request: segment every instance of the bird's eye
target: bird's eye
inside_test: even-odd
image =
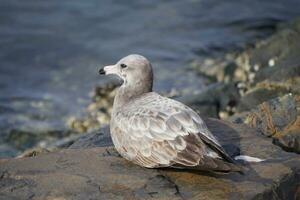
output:
[[[127,66],[127,65],[122,63],[120,66],[122,67],[120,68],[126,68]]]

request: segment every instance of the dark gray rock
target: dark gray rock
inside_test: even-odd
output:
[[[240,149],[241,154],[258,157],[266,160],[265,162],[245,164],[246,169],[245,176],[237,173],[219,174],[181,170],[163,169],[159,170],[142,168],[131,163],[120,157],[115,151],[113,147],[105,147],[87,148],[86,143],[82,149],[68,149],[39,155],[35,157],[16,159],[0,160],[0,199],[7,199],[122,199],[237,199],[295,199],[299,197],[299,191],[300,157],[293,153],[284,152],[278,147],[272,144],[271,140],[263,136],[254,129],[242,124],[235,124],[212,119],[206,121],[208,126],[224,146],[233,145]],[[90,143],[94,145],[93,139],[89,139]]]
[[[293,152],[300,153],[300,115],[299,115],[297,116],[297,120],[294,123],[289,126],[282,132],[274,136],[273,139],[274,144],[275,144],[283,148],[284,150]],[[298,95],[298,108],[300,103],[299,98],[300,98]],[[300,113],[299,112],[298,110],[298,114]]]
[[[291,78],[300,76],[300,53],[298,52],[294,52],[293,53],[283,60],[278,61],[278,63],[273,67],[271,67],[265,68],[256,73],[255,78],[255,82],[259,82],[267,79],[271,81],[283,81],[287,80]],[[300,50],[300,45],[299,47],[298,51]]]
[[[237,111],[239,112],[248,111],[255,108],[255,107],[264,102],[269,100],[270,99],[275,98],[279,96],[282,96],[288,93],[289,91],[288,89],[279,87],[275,88],[257,87],[255,87],[247,92],[246,94],[242,96],[237,107]]]
[[[204,91],[197,95],[191,96],[185,96],[178,99],[183,102],[187,105],[191,107],[196,111],[202,116],[211,117],[215,117],[215,118],[219,117],[219,112],[222,111],[226,111],[229,107],[233,107],[236,106],[237,102],[240,97],[238,90],[235,85],[234,83],[227,84],[221,83],[217,83],[210,86]]]
[[[300,127],[299,125],[297,130],[290,131],[286,133],[278,135],[278,136],[273,139],[274,144],[275,144],[281,147],[285,150],[290,152],[294,152],[300,154]]]
[[[74,149],[81,149],[85,148],[102,147],[109,146],[113,145],[111,137],[110,138],[109,126],[105,126],[105,127],[98,131],[94,131],[90,133],[85,134],[79,138],[71,145],[67,148]]]
[[[279,27],[277,32],[270,37],[257,43],[254,48],[250,48],[242,53],[237,57],[236,61],[238,68],[243,70],[250,76],[248,80],[256,83],[267,79],[271,81],[281,81],[286,80],[292,77],[299,76],[300,72],[299,70],[300,48],[300,33],[299,29],[300,23],[300,17],[292,22]]]

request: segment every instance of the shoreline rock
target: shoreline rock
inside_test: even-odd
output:
[[[223,119],[233,121],[237,123],[244,123],[259,130],[264,135],[268,137],[272,136],[275,144],[283,148],[284,150],[299,153],[300,136],[300,132],[295,128],[289,132],[287,130],[289,126],[300,128],[295,122],[297,118],[300,118],[300,103],[299,105],[300,94],[300,17],[291,22],[283,25],[279,25],[277,32],[267,39],[257,42],[255,46],[247,49],[240,53],[236,52],[227,54],[222,58],[210,59],[199,62],[195,61],[193,64],[193,68],[200,73],[209,76],[222,83],[226,84],[234,82],[237,90],[239,90],[240,97],[235,99],[235,103],[228,113],[227,109],[220,110],[218,116]]]
[[[85,139],[85,145],[81,144],[82,148],[78,149],[70,148],[27,158],[0,160],[0,175],[1,181],[0,198],[7,199],[114,199],[195,199],[294,199],[299,197],[300,158],[296,154],[284,152],[278,147],[272,144],[270,140],[262,136],[254,129],[250,128],[243,124],[235,124],[214,119],[206,119],[206,123],[212,131],[219,139],[221,143],[228,150],[230,144],[239,148],[241,153],[268,160],[260,163],[253,163],[245,165],[248,169],[244,176],[237,173],[223,174],[167,169],[163,170],[145,169],[131,163],[120,157],[113,147],[94,147],[95,141],[102,141],[95,138],[91,140]]]

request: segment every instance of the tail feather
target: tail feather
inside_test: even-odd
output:
[[[221,159],[212,159],[213,163],[214,161],[215,166],[214,168],[211,166],[209,166],[211,171],[222,172],[237,172],[243,174],[244,174],[245,169],[240,165],[234,162],[229,162],[225,160]]]
[[[177,164],[172,165],[173,168],[186,169],[196,170],[203,171],[222,172],[222,173],[237,172],[241,174],[244,174],[245,168],[240,165],[236,163],[226,161],[226,160],[215,158],[208,157],[204,157],[201,163],[199,163],[199,165],[194,166],[190,166],[182,165],[177,163]]]
[[[264,159],[262,159],[255,157],[244,155],[240,155],[233,158],[236,160],[241,160],[247,162],[262,162],[266,160]]]

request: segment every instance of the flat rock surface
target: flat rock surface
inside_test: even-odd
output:
[[[50,153],[41,154],[35,157],[0,160],[0,199],[8,200],[13,199],[124,199],[192,199],[198,200],[208,199],[300,199],[300,159],[299,155],[282,151],[278,146],[273,145],[271,140],[260,135],[253,129],[241,124],[234,124],[217,120],[206,120],[209,127],[231,155],[239,149],[241,153],[265,159],[265,162],[258,163],[244,164],[248,170],[242,175],[237,173],[223,174],[169,169],[159,170],[142,168],[131,163],[120,157],[113,147],[97,147],[85,145],[82,149],[65,149]]]

